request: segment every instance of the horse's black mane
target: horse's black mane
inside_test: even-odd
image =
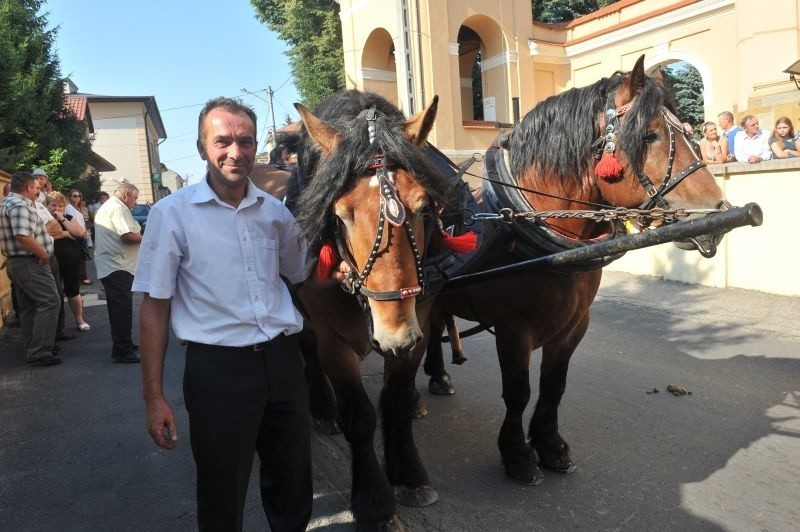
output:
[[[519,175],[526,169],[532,166],[542,174],[562,181],[571,179],[580,181],[582,177],[592,172],[596,161],[593,157],[592,143],[600,136],[599,119],[608,107],[613,105],[613,95],[624,80],[624,73],[618,72],[587,87],[571,89],[561,94],[548,98],[535,107],[524,117],[519,125],[501,141],[502,145],[510,150],[510,162],[513,175]],[[671,96],[661,81],[654,78],[645,77],[643,86],[630,109],[625,115],[617,132],[617,141],[627,156],[632,167],[637,168],[642,165],[647,147],[644,139],[648,132],[648,123],[665,107],[674,112],[675,107]]]
[[[409,171],[428,192],[432,200],[444,204],[448,203],[449,186],[443,175],[430,163],[422,150],[411,143],[404,133],[402,127],[406,119],[400,111],[383,98],[375,94],[351,90],[334,94],[317,107],[313,114],[341,133],[341,138],[333,153],[328,156],[323,155],[304,127],[300,130],[298,148],[298,170],[306,185],[297,202],[295,216],[308,237],[313,250],[317,250],[323,241],[331,238],[334,227],[333,202],[352,187],[355,177],[369,174],[376,153],[383,153],[388,163]],[[366,114],[374,106],[376,111],[376,141],[370,146]]]

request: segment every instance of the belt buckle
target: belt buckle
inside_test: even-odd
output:
[[[262,342],[260,343],[256,343],[251,346],[253,351],[256,352],[263,351],[265,347],[266,342]]]

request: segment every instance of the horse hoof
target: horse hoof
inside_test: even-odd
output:
[[[468,359],[461,353],[456,354],[454,352],[451,361],[451,363],[457,365],[463,365]]]
[[[323,418],[319,418],[313,417],[312,420],[313,426],[315,431],[322,434],[329,435],[333,435],[337,434],[341,432],[335,420],[331,419]]]
[[[546,468],[555,472],[567,474],[573,473],[576,469],[576,464],[572,462],[569,456],[564,456],[554,455],[547,458],[542,458],[541,465]]]
[[[435,395],[451,395],[455,393],[455,389],[450,378],[446,375],[440,380],[434,380],[433,378],[429,380],[429,392]]]
[[[429,411],[424,401],[418,396],[412,408],[412,419],[420,419],[429,415]]]
[[[355,528],[356,531],[360,531],[371,532],[375,531],[382,532],[405,532],[407,529],[401,520],[395,515],[387,521],[383,521],[372,525],[360,525],[357,521]]]
[[[426,507],[431,505],[438,501],[438,493],[431,485],[425,485],[415,488],[410,488],[403,486],[394,486],[394,492],[396,501],[402,505],[412,507]]]
[[[535,447],[537,453],[539,457],[540,464],[544,467],[555,472],[568,474],[574,472],[576,468],[576,464],[572,461],[568,445],[564,441],[550,449],[544,448],[544,445],[539,445]]]
[[[506,474],[514,480],[527,485],[537,485],[543,482],[544,475],[541,469],[536,465],[535,460],[527,460],[523,461],[511,461],[504,463]]]

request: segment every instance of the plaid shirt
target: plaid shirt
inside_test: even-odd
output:
[[[39,244],[52,256],[54,249],[53,238],[48,234],[42,221],[31,202],[17,193],[10,193],[0,205],[0,249],[3,255],[10,257],[17,256],[28,256],[32,254],[23,248],[14,236],[34,236]]]

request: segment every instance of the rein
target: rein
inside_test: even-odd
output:
[[[373,157],[375,161],[369,168],[375,170],[375,175],[378,181],[380,200],[379,215],[373,247],[362,271],[359,273],[352,256],[348,251],[340,231],[336,229],[336,243],[340,256],[346,260],[351,270],[348,275],[345,290],[356,296],[364,309],[368,306],[367,298],[379,301],[392,301],[415,297],[424,293],[424,278],[421,255],[420,255],[415,234],[407,213],[407,209],[399,197],[394,182],[394,174],[390,170],[393,166],[388,163],[382,151],[379,149]],[[387,222],[396,227],[403,226],[414,256],[418,285],[387,291],[372,291],[364,285],[371,272],[380,250]],[[367,112],[366,118],[371,146],[377,137],[376,112],[374,107]]]

